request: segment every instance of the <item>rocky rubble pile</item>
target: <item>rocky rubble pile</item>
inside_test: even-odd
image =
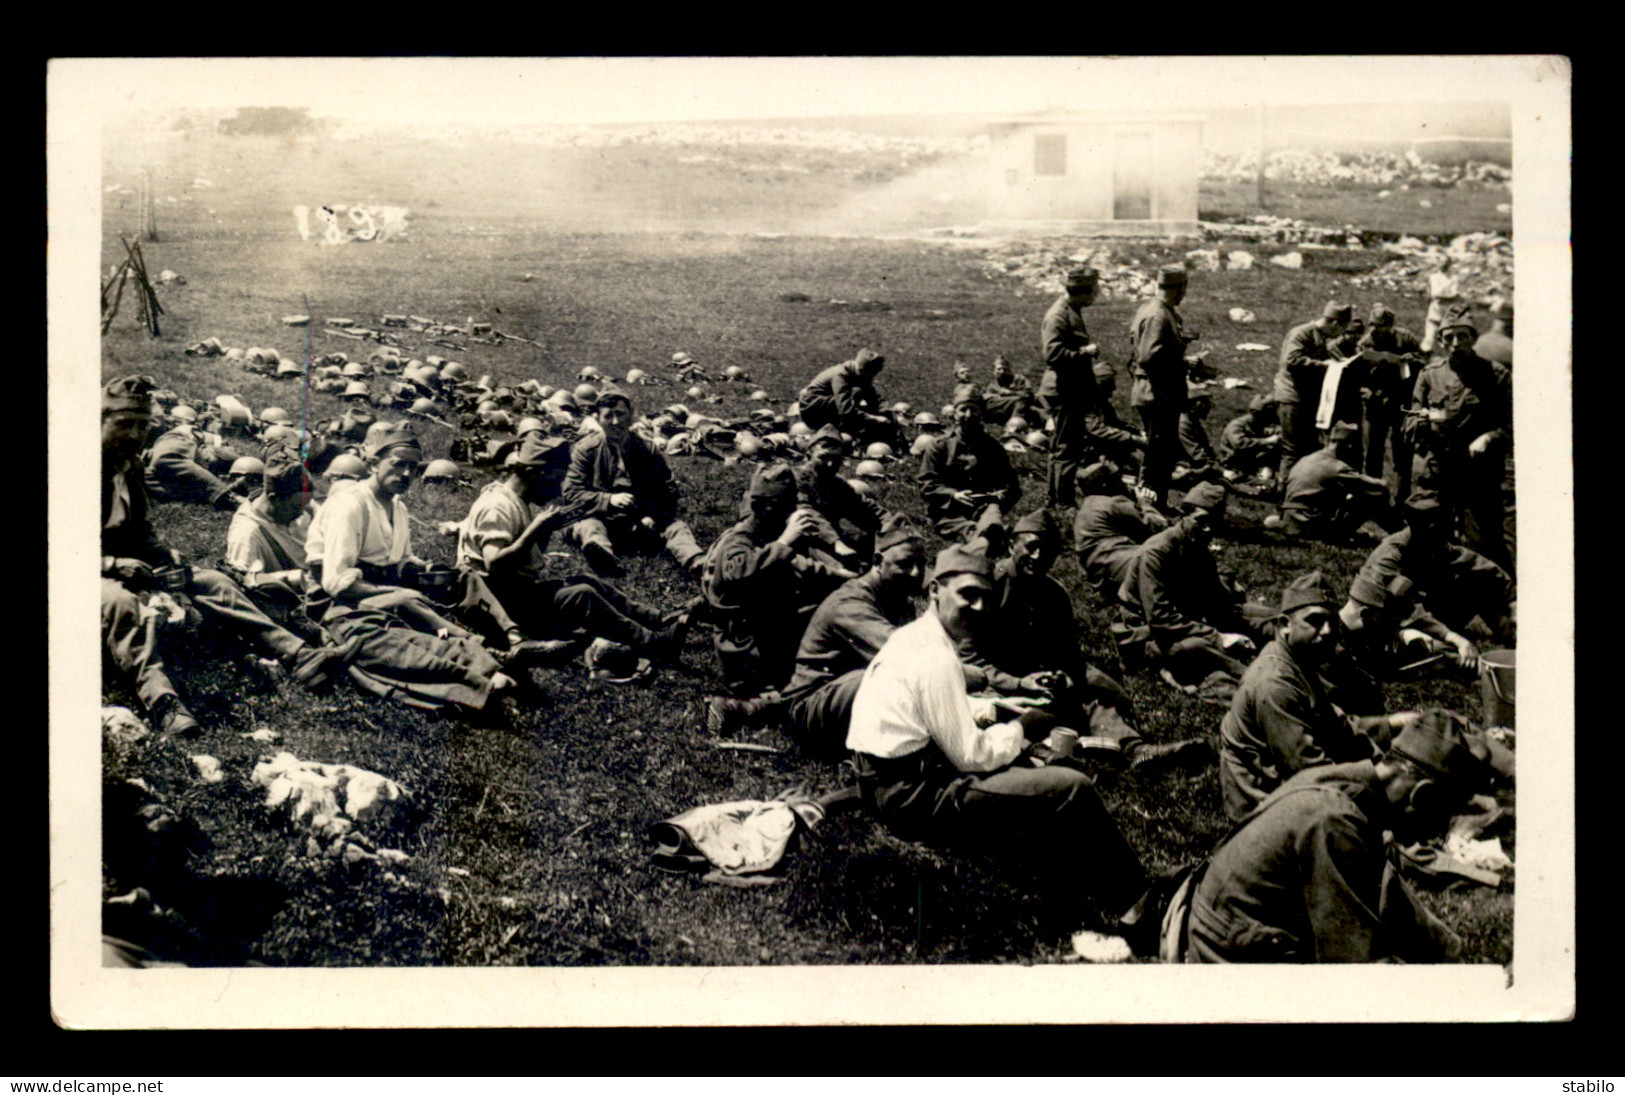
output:
[[[599,148],[638,145],[678,148],[701,147],[773,146],[833,153],[896,153],[908,158],[986,152],[989,143],[986,134],[969,137],[929,137],[895,136],[830,129],[808,129],[789,127],[704,124],[697,123],[620,127],[582,125],[570,126],[519,126],[455,127],[445,135],[464,143],[481,139],[559,147]],[[370,127],[348,123],[335,133],[336,139],[364,139],[373,135]],[[423,136],[437,136],[433,128]]]
[[[1031,244],[1013,241],[993,251],[981,263],[988,276],[1012,277],[1041,292],[1055,294],[1063,292],[1065,273],[1074,268],[1086,264],[1100,271],[1098,295],[1099,301],[1144,299],[1154,294],[1156,269],[1143,267],[1137,261],[1123,262],[1116,261],[1107,247],[1077,250],[1061,247],[1030,250]]]
[[[1377,288],[1400,293],[1426,293],[1428,276],[1440,267],[1446,256],[1452,260],[1451,273],[1457,276],[1463,300],[1486,301],[1512,298],[1514,285],[1514,253],[1512,241],[1502,235],[1490,233],[1469,233],[1453,238],[1448,245],[1429,244],[1414,237],[1405,237],[1396,243],[1383,244],[1383,249],[1394,254],[1394,258],[1376,270],[1352,279],[1353,285],[1369,289]]]
[[[1485,161],[1471,161],[1458,165],[1427,162],[1414,149],[1403,154],[1385,151],[1353,153],[1314,152],[1298,149],[1282,149],[1267,154],[1265,179],[1312,185],[1330,185],[1347,182],[1386,186],[1478,187],[1511,189],[1512,173],[1508,167]],[[1227,181],[1250,181],[1257,177],[1258,156],[1255,150],[1236,154],[1204,153],[1203,178]]]

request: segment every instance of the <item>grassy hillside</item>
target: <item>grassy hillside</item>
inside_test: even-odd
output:
[[[156,745],[108,771],[143,777],[190,822],[173,855],[152,863],[114,830],[105,849],[111,894],[141,884],[178,914],[168,931],[196,961],[285,965],[524,965],[1054,961],[1064,956],[1081,911],[1044,907],[1000,875],[893,840],[860,815],[833,817],[816,842],[793,852],[783,885],[740,891],[652,873],[643,836],[648,825],[701,803],[770,796],[796,783],[827,791],[843,780],[836,767],[804,760],[776,728],[737,735],[784,753],[718,751],[703,730],[702,697],[721,686],[706,632],[690,637],[682,665],[641,686],[603,685],[575,667],[534,671],[523,694],[467,721],[412,712],[343,688],[317,697],[245,675],[245,652],[229,641],[190,642],[177,652],[177,675],[206,729],[191,751],[218,756],[228,777],[221,785],[196,783],[181,752]],[[125,315],[103,341],[103,376],[140,371],[191,397],[237,392],[256,409],[275,403],[317,422],[337,410],[332,398],[183,354],[185,344],[209,336],[302,358],[307,332],[278,324],[281,314],[309,311],[313,355],[359,345],[319,334],[324,317],[408,313],[457,322],[472,316],[537,342],[455,351],[473,375],[559,384],[588,363],[618,376],[634,364],[656,371],[680,348],[714,371],[739,364],[782,406],[816,370],[868,346],[888,354],[881,392],[925,409],[948,399],[956,359],[984,378],[995,353],[1037,378],[1037,324],[1050,298],[984,270],[980,249],[909,240],[723,234],[726,230],[809,224],[866,192],[864,179],[827,170],[775,180],[756,149],[730,152],[722,163],[675,164],[671,150],[335,145],[178,139],[159,169],[159,195],[191,197],[160,207],[161,241],[145,245],[150,268],[176,270],[187,283],[163,288],[164,337],[150,341]],[[413,857],[394,869],[309,854],[304,837],[270,820],[247,776],[265,746],[241,735],[270,727],[300,758],[354,763],[392,777],[413,791],[418,811],[384,841]],[[1274,356],[1234,350],[1249,340],[1274,344],[1379,256],[1313,250],[1300,272],[1269,266],[1197,275],[1184,311],[1223,371],[1253,386],[1217,395],[1213,430],[1267,385]],[[1213,770],[1104,784],[1105,803],[1152,868],[1200,856],[1223,829]],[[1220,559],[1257,598],[1274,599],[1291,576],[1317,566],[1345,587],[1360,551],[1286,542],[1261,527],[1263,508],[1239,499]],[[318,248],[293,234],[291,205],[371,199],[413,207],[410,242]],[[686,514],[704,543],[730,525],[751,465],[674,458]],[[1511,959],[1511,885],[1435,901],[1471,941],[1471,961]],[[1215,729],[1220,714],[1143,675],[1125,678],[1146,737],[1161,742]],[[229,515],[159,503],[157,527],[199,563],[219,556]],[[1106,614],[1069,556],[1055,568],[1084,621],[1089,656],[1115,672]],[[694,594],[694,583],[665,560],[631,558],[624,585],[670,608]],[[414,486],[406,504],[426,522],[462,517],[478,488]],[[1471,683],[1447,678],[1391,691],[1394,706],[1432,701],[1475,712]],[[1088,316],[1107,357],[1124,361],[1132,302],[1110,302]],[[905,465],[879,495],[883,505],[924,517]],[[109,200],[103,266],[116,261],[130,208]],[[1179,259],[1184,249],[1123,243],[1113,253],[1148,265]],[[1041,461],[1020,456],[1025,511],[1042,501]],[[132,146],[109,141],[107,182],[129,179]],[[449,563],[451,543],[415,526],[416,550]],[[744,410],[749,386],[721,386],[724,412]],[[447,451],[450,431],[426,428],[428,456]],[[902,180],[902,168],[878,153],[866,169]],[[1257,324],[1238,328],[1226,315],[1238,305],[1257,312]],[[1421,325],[1416,302],[1393,302],[1402,324]],[[640,411],[676,397],[659,388],[639,394]],[[859,313],[832,302],[865,300],[886,306]],[[572,557],[553,560],[561,574],[582,569]],[[108,680],[109,703],[131,698]]]

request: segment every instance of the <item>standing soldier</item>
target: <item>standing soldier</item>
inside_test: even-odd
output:
[[[1359,348],[1369,367],[1363,420],[1365,474],[1376,477],[1383,476],[1384,447],[1390,438],[1397,484],[1394,500],[1400,504],[1409,496],[1412,476],[1412,446],[1397,422],[1404,408],[1409,405],[1416,378],[1426,359],[1419,340],[1409,329],[1396,326],[1394,313],[1381,303],[1373,305],[1366,334],[1360,341]]]
[[[1337,359],[1334,347],[1352,317],[1352,306],[1328,301],[1319,318],[1292,328],[1283,343],[1279,367],[1274,377],[1274,393],[1282,438],[1277,482],[1283,485],[1293,465],[1300,459],[1320,447],[1315,422],[1327,365]]]
[[[1457,306],[1444,315],[1438,335],[1440,351],[1418,378],[1414,395],[1415,405],[1407,423],[1420,453],[1417,486],[1436,490],[1444,504],[1458,515],[1466,545],[1509,570],[1513,569],[1505,538],[1502,490],[1505,456],[1511,446],[1512,406],[1511,373],[1505,366],[1485,360],[1474,353],[1477,334],[1467,306]]]
[[[1140,417],[1147,441],[1140,483],[1151,492],[1156,506],[1165,507],[1172,473],[1182,451],[1178,430],[1179,417],[1186,407],[1189,373],[1185,350],[1198,336],[1187,333],[1177,308],[1187,292],[1188,274],[1182,265],[1168,265],[1158,270],[1157,295],[1138,310],[1129,330],[1132,349],[1131,371],[1134,377],[1131,400]]]
[[[1078,469],[1087,462],[1091,446],[1084,415],[1096,399],[1093,367],[1098,348],[1090,336],[1081,312],[1095,301],[1099,274],[1094,268],[1084,267],[1071,271],[1066,277],[1064,294],[1056,299],[1045,314],[1041,330],[1041,345],[1046,366],[1036,397],[1055,423],[1055,434],[1049,462],[1048,505],[1069,507],[1075,503],[1074,478]]]

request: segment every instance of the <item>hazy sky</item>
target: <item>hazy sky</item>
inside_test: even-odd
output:
[[[302,105],[316,114],[367,122],[399,122],[404,116],[430,123],[481,121],[486,124],[604,123],[891,113],[1022,112],[1060,105],[1071,109],[1142,107],[1175,109],[1272,104],[1480,101],[1505,98],[1509,85],[1535,78],[1540,57],[1461,58],[1138,58],[1111,60],[1076,58],[688,58],[580,59],[282,59],[68,60],[55,62],[77,86],[95,85],[104,110]]]

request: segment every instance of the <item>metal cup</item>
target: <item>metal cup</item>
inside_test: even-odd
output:
[[[1055,755],[1057,759],[1070,757],[1074,755],[1079,744],[1080,736],[1078,732],[1066,727],[1055,727],[1045,739],[1045,744]]]

